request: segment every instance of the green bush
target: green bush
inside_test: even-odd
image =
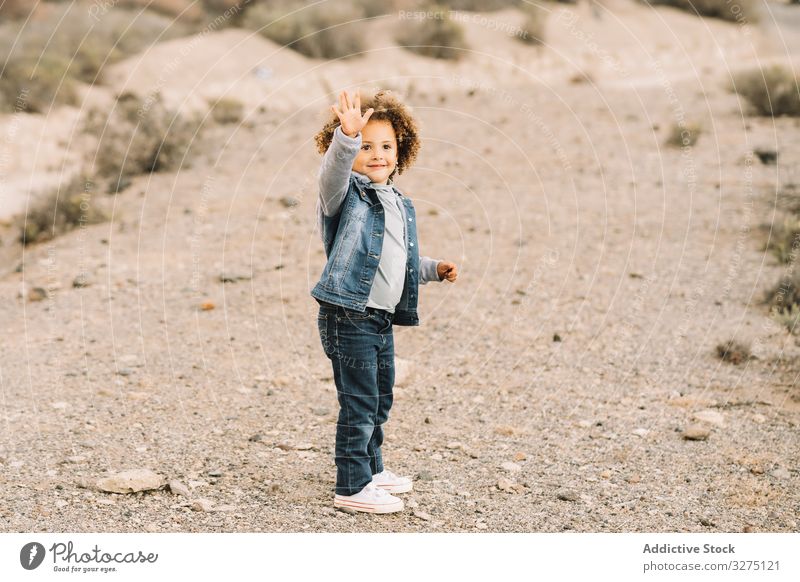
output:
[[[800,88],[798,84],[797,75],[791,70],[778,65],[773,65],[771,67],[743,72],[734,76],[731,89],[748,101],[758,115],[775,117],[782,116],[800,116]]]
[[[363,23],[358,21],[366,17],[364,11],[358,7],[350,4],[329,2],[304,8],[296,2],[285,0],[266,4],[257,4],[246,11],[242,19],[243,26],[256,31],[267,38],[311,58],[332,59],[352,56],[364,50],[363,33]]]
[[[712,17],[734,22],[740,22],[755,23],[760,19],[757,0],[642,0],[645,4],[654,5],[668,5],[697,15]]]
[[[399,45],[414,53],[433,58],[456,60],[463,56],[463,49],[468,48],[464,35],[463,27],[449,17],[449,11],[445,6],[433,5],[420,9],[435,16],[430,18],[400,20],[400,30],[396,38]]]
[[[78,175],[67,183],[33,196],[26,214],[18,219],[19,239],[22,244],[46,241],[82,225],[94,224],[107,220],[107,215],[100,209],[95,201],[94,182],[85,175]]]
[[[164,106],[159,95],[145,100],[127,92],[119,97],[111,113],[95,109],[90,111],[85,122],[84,131],[97,137],[97,148],[93,163],[98,176],[109,181],[109,192],[117,192],[128,186],[133,176],[154,172],[177,169],[189,161],[192,145],[201,130],[198,116],[187,120]]]

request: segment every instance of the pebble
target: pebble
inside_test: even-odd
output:
[[[455,450],[456,449],[464,449],[463,444],[457,441],[449,442],[446,446],[447,449]]]
[[[133,469],[114,474],[108,477],[102,478],[97,481],[97,488],[103,491],[117,493],[125,494],[148,490],[158,489],[165,485],[165,479],[160,475],[148,469]]]
[[[511,492],[516,492],[515,484],[507,478],[501,477],[498,481],[496,486],[502,491]]]
[[[527,455],[523,452],[516,452],[514,456],[514,461],[524,461],[527,459]]]
[[[683,435],[683,439],[688,440],[703,441],[707,439],[710,434],[710,430],[706,427],[698,424],[694,424],[689,426],[684,430]]]
[[[790,473],[787,469],[783,468],[777,468],[771,472],[771,476],[778,479],[788,479],[791,477]]]
[[[413,516],[425,521],[429,521],[431,520],[431,516],[427,513],[422,511],[413,511]]]
[[[405,504],[409,509],[414,509],[419,506],[417,501],[413,499],[409,499]]]
[[[220,470],[213,470],[208,472],[208,476],[211,477],[222,477],[224,473]]]
[[[91,283],[85,274],[80,274],[74,278],[72,284],[73,288],[83,288],[87,287],[91,285]]]
[[[431,459],[433,460],[440,461],[443,459],[442,455],[438,453],[435,453],[431,455]]]
[[[209,512],[213,510],[214,505],[212,501],[204,498],[200,498],[192,501],[189,507],[194,511]]]
[[[321,416],[326,416],[330,414],[330,410],[328,408],[320,407],[318,408],[312,408],[312,412],[314,415]]]
[[[521,466],[515,463],[511,462],[505,462],[501,464],[501,468],[507,471],[512,472],[517,472],[522,470]]]
[[[722,414],[717,411],[710,409],[704,409],[693,414],[693,419],[720,427],[724,426],[724,418]]]
[[[645,428],[637,428],[632,431],[632,434],[643,438],[646,437],[649,432],[649,430]]]
[[[560,500],[573,502],[577,501],[579,497],[575,491],[568,489],[561,489],[556,492],[556,497]]]
[[[628,483],[633,484],[639,483],[641,480],[640,476],[638,474],[634,474],[627,477],[626,480]]]
[[[188,487],[183,484],[177,480],[170,480],[168,484],[170,491],[174,494],[188,497],[190,494]]]
[[[482,522],[478,522],[474,525],[478,529],[484,530],[488,528],[488,526],[486,523]]]
[[[432,481],[434,478],[433,474],[429,471],[427,470],[423,470],[418,473],[417,477],[419,480],[426,481]]]

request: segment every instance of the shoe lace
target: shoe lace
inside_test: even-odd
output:
[[[370,483],[365,487],[368,489],[377,497],[383,497],[387,495],[389,494],[384,490],[376,486],[372,483]]]

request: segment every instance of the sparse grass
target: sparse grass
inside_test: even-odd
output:
[[[93,181],[85,175],[78,175],[67,183],[41,193],[34,195],[26,215],[18,218],[19,240],[23,245],[49,240],[59,235],[84,225],[93,224],[107,220],[106,214],[99,208],[94,199],[96,195]]]
[[[724,361],[734,364],[740,364],[752,358],[750,345],[731,339],[716,346],[716,349],[717,356]]]
[[[770,67],[744,72],[734,76],[731,88],[742,97],[747,100],[758,115],[775,117],[782,116],[800,116],[800,86],[795,72],[780,65],[774,65]]]
[[[44,17],[30,20],[22,29],[22,21],[4,21],[0,25],[0,62],[5,63],[0,87],[6,112],[21,94],[27,94],[27,110],[31,112],[44,112],[52,104],[75,104],[76,96],[75,82],[101,83],[103,67],[144,49],[158,39],[163,40],[186,34],[187,28],[172,23],[171,19],[151,13],[111,8],[100,19],[81,4],[72,3],[49,7]]]
[[[769,238],[764,250],[770,251],[780,263],[786,264],[792,262],[796,257],[800,243],[800,218],[794,215],[788,215],[773,225],[770,233],[770,225],[765,225],[762,229],[768,233]]]
[[[526,4],[520,0],[443,0],[438,2],[443,6],[452,10],[461,11],[484,12],[490,12]]]
[[[400,20],[400,30],[396,38],[399,45],[414,53],[424,56],[441,59],[457,60],[463,56],[463,49],[468,48],[465,38],[463,27],[457,22],[449,18],[449,12],[446,6],[438,5],[432,5],[419,9],[439,16],[432,18]]]
[[[246,11],[242,19],[243,26],[256,31],[267,38],[311,58],[326,59],[333,59],[351,56],[361,52],[364,48],[362,28],[359,21],[365,17],[364,11],[357,6],[342,2],[336,3],[331,2],[303,8],[297,1],[283,0],[266,4],[257,4]]]
[[[545,9],[538,5],[532,4],[523,4],[520,6],[525,14],[525,19],[522,25],[522,33],[514,36],[519,40],[527,44],[534,45],[539,45],[544,43],[545,39],[545,29],[548,13]]]
[[[777,284],[766,292],[764,297],[764,301],[768,306],[771,314],[780,314],[793,309],[792,305],[800,305],[800,276],[796,269],[792,269],[789,273],[785,274]]]
[[[690,147],[695,145],[702,131],[702,127],[699,123],[691,122],[686,123],[674,123],[671,128],[668,136],[665,142],[665,145],[678,148],[685,147]]]
[[[154,99],[144,100],[132,94],[125,94],[119,97],[111,114],[97,109],[90,111],[85,122],[84,131],[97,137],[97,152],[94,161],[94,168],[100,178],[109,180],[109,192],[117,192],[128,186],[133,176],[154,172],[177,169],[183,164],[188,164],[190,150],[200,129],[199,118],[187,119],[164,107],[158,94]]]
[[[774,321],[786,328],[788,332],[794,335],[800,334],[800,327],[798,327],[798,322],[800,319],[800,307],[796,304],[791,304],[788,308],[781,311],[776,309],[771,311],[770,315]]]
[[[759,20],[759,10],[757,0],[642,0],[645,4],[656,5],[667,5],[701,16],[713,17],[733,22],[741,22],[754,23]]]
[[[211,115],[214,121],[221,124],[238,123],[242,120],[244,113],[244,107],[241,102],[233,98],[223,97],[211,103]]]

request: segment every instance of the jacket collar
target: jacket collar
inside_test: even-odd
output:
[[[359,184],[363,187],[368,187],[372,183],[369,177],[354,170],[351,170],[351,174]],[[402,199],[404,196],[400,190],[394,185],[393,181],[390,177],[387,182]]]

